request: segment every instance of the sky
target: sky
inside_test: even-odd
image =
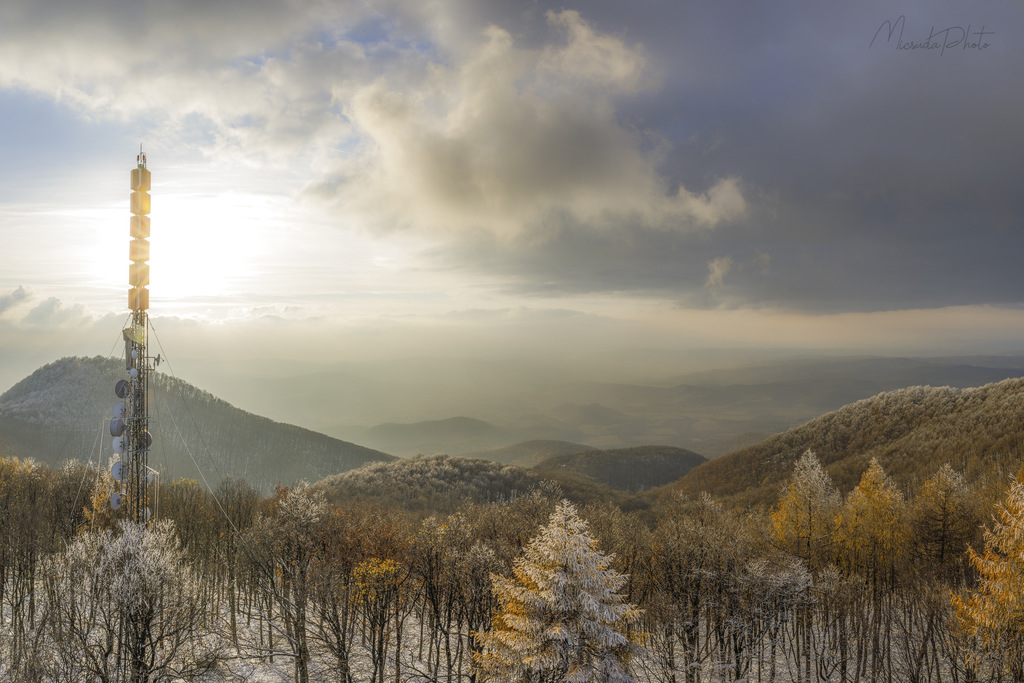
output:
[[[151,310],[160,346],[186,380],[219,391],[230,372],[280,376],[356,365],[447,373],[460,366],[465,385],[475,380],[465,360],[607,379],[664,374],[766,353],[973,354],[1024,353],[1024,191],[1024,6],[1019,2],[679,2],[669,1],[329,0],[9,0],[0,14],[0,391],[46,362],[65,356],[113,353],[127,316],[128,180],[141,144],[153,176]]]

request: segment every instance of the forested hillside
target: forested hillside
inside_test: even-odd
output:
[[[303,478],[312,481],[374,461],[392,460],[390,455],[242,411],[188,383],[155,370],[150,376],[150,415],[154,444],[150,452],[150,466],[160,471],[167,480],[183,477],[200,478],[200,474],[215,482],[226,476],[244,478],[267,493],[278,483],[288,485]],[[0,453],[5,442],[11,454],[53,464],[69,459],[106,463],[111,453],[108,425],[116,399],[113,392],[114,383],[125,376],[123,362],[109,358],[66,358],[44,366],[0,396]]]
[[[129,624],[148,656],[137,663],[150,680],[280,683],[328,681],[417,683],[481,680],[495,656],[516,665],[495,639],[536,622],[564,633],[600,600],[601,630],[622,628],[633,644],[616,659],[626,682],[748,683],[752,681],[918,683],[1017,681],[1024,677],[1024,638],[1018,597],[1024,589],[1024,483],[1001,489],[998,507],[982,503],[976,487],[946,465],[904,495],[878,461],[871,462],[850,494],[841,496],[813,453],[805,452],[781,479],[783,495],[770,510],[749,514],[705,497],[667,496],[650,510],[630,513],[606,504],[584,505],[576,522],[559,524],[559,492],[541,486],[484,502],[461,498],[460,477],[490,480],[493,463],[422,458],[407,462],[412,469],[450,469],[452,477],[422,475],[448,488],[433,515],[343,497],[331,503],[321,487],[282,489],[265,498],[243,481],[225,479],[213,492],[191,479],[157,485],[150,493],[154,517],[146,528],[119,521],[107,502],[113,483],[105,471],[78,463],[57,469],[0,459],[0,679],[31,683],[116,679],[126,595],[144,599],[149,620]],[[586,599],[577,610],[533,600],[524,606],[508,599],[547,586]],[[581,546],[602,554],[599,565],[580,563]],[[387,463],[364,468],[378,471],[384,491]],[[597,572],[608,580],[593,594]],[[565,680],[556,670],[542,680]],[[529,608],[530,619],[514,618]]]
[[[358,469],[329,477],[315,484],[314,489],[325,493],[328,500],[335,503],[362,504],[424,514],[453,512],[464,504],[509,501],[538,489],[554,492],[578,503],[610,502],[626,508],[647,507],[643,501],[622,491],[616,491],[607,485],[592,478],[569,470],[546,471],[496,463],[487,460],[435,455],[368,464]]]
[[[452,511],[465,502],[486,502],[513,499],[538,486],[541,478],[529,470],[515,466],[507,466],[483,460],[456,458],[443,455],[433,455],[369,464],[358,469],[328,477],[314,485],[315,490],[323,491],[331,503],[362,504],[414,511],[433,512]]]
[[[972,481],[1002,486],[1021,464],[1024,442],[1024,379],[1012,379],[975,388],[913,387],[887,392],[849,405],[757,444],[701,465],[667,489],[694,496],[703,490],[738,504],[773,503],[782,483],[798,457],[809,448],[817,453],[841,492],[852,490],[871,458],[877,458],[903,490],[912,490],[946,462]]]

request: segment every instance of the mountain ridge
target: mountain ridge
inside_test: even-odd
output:
[[[881,393],[855,402],[756,444],[700,465],[676,482],[659,489],[657,496],[674,491],[693,496],[705,491],[738,505],[772,504],[798,457],[807,450],[814,451],[842,493],[852,489],[872,458],[877,458],[889,475],[905,490],[915,488],[946,462],[972,480],[994,483],[1016,473],[1024,453],[1024,378],[1015,378],[971,388],[916,386]]]
[[[542,439],[533,439],[497,449],[457,454],[461,457],[483,459],[503,464],[511,464],[529,467],[535,466],[552,457],[601,450],[584,444],[558,440]]]

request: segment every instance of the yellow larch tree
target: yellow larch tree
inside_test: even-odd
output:
[[[871,460],[858,485],[849,495],[837,518],[837,537],[840,562],[852,573],[863,575],[869,584],[871,605],[867,627],[870,639],[868,680],[873,683],[880,680],[886,675],[887,655],[892,638],[893,622],[888,616],[891,612],[886,606],[887,600],[891,599],[897,576],[896,568],[904,553],[906,543],[905,504],[903,495],[886,475],[876,457]]]
[[[906,507],[903,495],[886,475],[877,459],[872,459],[859,484],[849,495],[837,518],[837,537],[842,553],[842,560],[849,570],[863,573],[871,583],[883,583],[892,579],[895,568],[905,549],[906,533],[905,515]]]
[[[994,526],[984,534],[984,549],[980,554],[972,548],[968,549],[969,558],[979,575],[979,581],[975,589],[953,597],[953,603],[959,622],[967,633],[975,637],[978,647],[973,654],[978,666],[984,660],[1009,673],[1014,681],[1024,680],[1024,482],[1021,471],[1012,484],[1005,500],[999,507]]]
[[[833,534],[835,516],[840,504],[839,494],[813,451],[807,450],[798,460],[778,504],[771,512],[771,533],[773,540],[779,547],[804,559],[813,567],[819,566],[826,561]]]

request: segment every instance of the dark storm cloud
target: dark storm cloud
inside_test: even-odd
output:
[[[764,298],[803,307],[858,310],[1020,301],[1021,278],[1011,255],[1020,251],[1024,199],[1013,181],[1024,173],[1024,138],[1016,121],[1024,110],[1024,89],[1007,86],[1019,81],[1022,51],[1014,41],[1014,24],[976,8],[970,12],[986,16],[933,16],[923,6],[910,21],[914,31],[971,22],[999,26],[1003,49],[977,53],[908,54],[889,48],[849,45],[837,56],[811,55],[801,74],[806,83],[789,105],[762,109],[760,117],[723,132],[718,158],[738,165],[745,180],[769,198],[762,206],[771,216],[736,233],[773,257],[768,279],[745,293],[753,301]],[[859,25],[875,29],[867,15]]]
[[[650,65],[661,72],[660,88],[616,101],[618,121],[665,135],[668,151],[660,172],[667,183],[701,188],[726,175],[740,178],[748,211],[712,230],[694,234],[651,229],[644,222],[621,217],[615,227],[596,231],[574,217],[553,212],[536,221],[530,238],[514,242],[479,238],[458,243],[450,263],[478,263],[530,292],[644,291],[677,297],[684,305],[781,307],[809,310],[871,310],[1020,301],[1024,277],[1016,262],[1024,244],[1024,194],[1017,189],[1024,174],[1024,134],[1019,123],[1024,112],[1024,24],[1020,10],[1002,2],[972,6],[922,3],[894,11],[884,4],[843,7],[786,2],[760,6],[725,2],[697,8],[644,3],[627,16],[616,5],[590,6],[587,16],[598,30],[614,30],[626,40],[640,36]],[[870,43],[877,30],[902,15],[903,44],[940,33],[950,49],[897,50],[898,32],[891,41]],[[958,30],[990,45],[966,49],[957,42]]]

